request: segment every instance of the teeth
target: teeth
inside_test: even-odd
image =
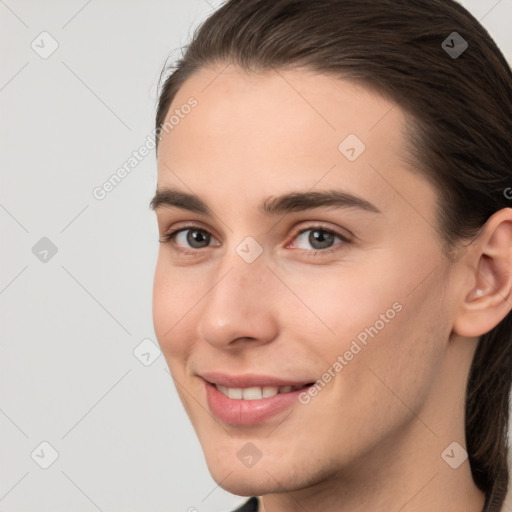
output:
[[[243,395],[242,390],[241,388],[228,388],[228,394],[229,398],[236,399],[242,399]]]
[[[241,398],[249,400],[258,400],[262,398],[263,397],[262,392],[262,388],[260,387],[253,387],[249,388],[246,388],[242,390],[243,389],[240,390],[242,395]]]
[[[278,394],[287,393],[293,390],[300,389],[297,387],[288,385],[288,386],[277,387],[273,386],[242,388],[228,388],[228,387],[216,384],[217,389],[230,398],[233,399],[258,400],[264,398],[272,397]]]
[[[262,394],[263,398],[272,397],[278,394],[279,393],[279,389],[278,387],[270,386],[266,386],[262,388]]]

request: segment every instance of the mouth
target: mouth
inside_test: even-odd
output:
[[[297,386],[287,385],[279,387],[275,386],[257,386],[242,388],[229,387],[217,384],[209,383],[216,387],[216,389],[229,398],[235,400],[260,400],[266,398],[271,398],[279,394],[283,394],[301,390],[313,385],[313,383],[309,383],[301,386]]]
[[[239,426],[250,426],[259,424],[270,419],[284,410],[299,404],[299,395],[316,382],[304,382],[292,381],[287,382],[276,378],[261,376],[243,376],[233,377],[217,374],[215,376],[209,375],[206,380],[206,373],[201,376],[204,383],[207,403],[212,414],[224,423]]]

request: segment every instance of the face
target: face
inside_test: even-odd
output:
[[[182,201],[179,194],[162,194],[155,209],[160,237],[176,232],[160,246],[154,281],[153,310],[155,331],[181,399],[202,446],[211,475],[228,491],[242,495],[259,494],[320,484],[386,455],[404,453],[406,435],[418,422],[413,412],[427,420],[434,399],[439,406],[446,397],[434,395],[434,382],[443,368],[443,355],[450,337],[452,306],[447,297],[451,275],[434,228],[435,188],[405,165],[404,114],[400,108],[360,85],[307,71],[292,70],[251,74],[232,66],[202,69],[182,86],[168,112],[173,127],[161,139],[158,156],[158,188],[194,195],[199,199]],[[212,382],[232,388],[219,390]]]

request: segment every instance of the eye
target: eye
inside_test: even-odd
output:
[[[162,243],[167,243],[171,242],[177,251],[187,254],[195,254],[198,249],[202,249],[209,246],[213,239],[212,235],[205,230],[197,226],[187,226],[172,231],[162,236],[162,237],[159,241]],[[187,244],[192,250],[186,248]],[[218,242],[212,245],[219,245]]]
[[[342,234],[322,226],[317,225],[303,229],[295,233],[293,237],[300,244],[308,244],[313,247],[312,249],[299,247],[295,250],[310,256],[323,255],[342,249],[338,246],[343,246],[350,243],[350,239]],[[212,245],[217,246],[221,244],[212,237],[209,232],[196,225],[192,225],[176,229],[162,236],[159,243],[171,243],[174,250],[180,253],[190,255],[197,255],[200,250]],[[342,243],[333,244],[337,238]],[[309,231],[310,235],[306,236]]]
[[[330,253],[339,249],[339,245],[344,245],[350,243],[350,240],[342,234],[322,226],[311,226],[301,230],[295,234],[294,239],[296,241],[294,245],[306,244],[314,249],[310,249],[307,247],[298,247],[303,253],[315,255],[319,253]],[[342,243],[333,245],[336,239],[340,240]]]

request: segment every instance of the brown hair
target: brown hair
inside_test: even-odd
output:
[[[460,242],[476,237],[488,218],[497,211],[510,205],[510,197],[505,192],[512,183],[512,71],[491,36],[469,12],[453,0],[268,0],[230,0],[208,18],[196,31],[183,56],[174,65],[163,69],[170,72],[161,90],[156,115],[156,129],[160,133],[173,98],[188,77],[207,65],[233,64],[252,71],[303,67],[316,72],[357,81],[378,92],[400,106],[408,117],[407,136],[409,162],[437,187],[439,194],[437,209],[439,234],[447,255]],[[512,312],[481,338],[471,366],[466,393],[465,426],[467,449],[474,483],[486,494],[484,512],[500,511],[508,488],[508,446],[509,396],[512,379]],[[469,45],[459,56],[449,54],[449,47],[455,46],[452,32],[457,32]]]

